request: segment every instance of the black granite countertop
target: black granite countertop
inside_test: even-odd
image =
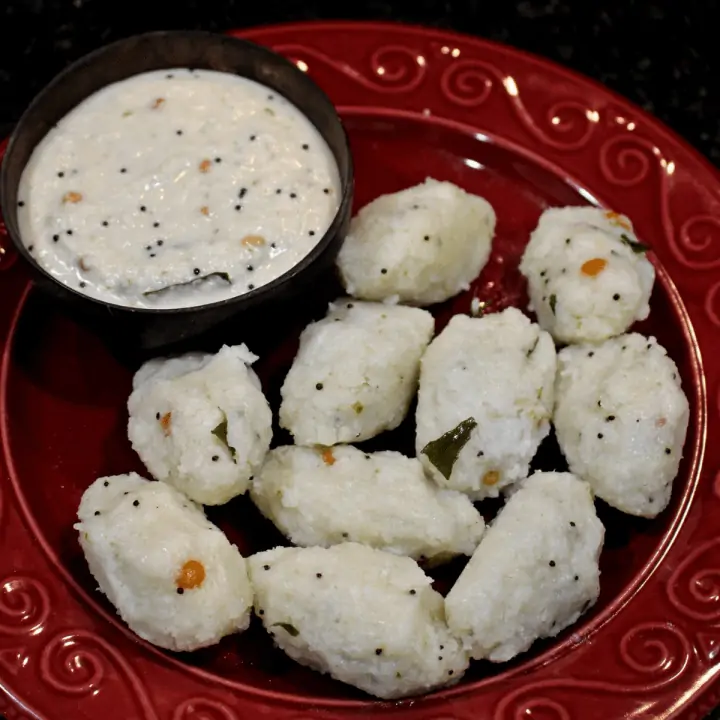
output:
[[[604,0],[600,3],[583,0],[377,0],[340,2],[325,0],[172,0],[5,0],[0,5],[0,131],[6,131],[32,97],[53,75],[75,58],[104,43],[137,32],[154,29],[194,28],[216,30],[282,21],[324,18],[386,19],[421,23],[460,30],[507,43],[559,61],[604,83],[658,116],[720,166],[720,50],[712,30],[720,25],[720,0]]]
[[[485,0],[350,0],[344,3],[333,0],[85,0],[1,0],[0,5],[0,134],[6,134],[34,94],[65,65],[92,49],[120,37],[148,30],[183,28],[217,30],[275,22],[327,18],[378,19],[404,21],[448,28],[497,40],[555,60],[600,81],[657,116],[720,166],[720,49],[713,31],[720,26],[720,0]]]

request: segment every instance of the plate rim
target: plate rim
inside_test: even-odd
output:
[[[509,56],[518,57],[542,69],[549,68],[555,73],[565,75],[581,86],[590,87],[624,107],[631,107],[634,114],[655,132],[660,133],[670,144],[683,149],[695,163],[700,163],[708,173],[710,179],[720,190],[720,181],[716,168],[689,143],[662,122],[614,91],[572,69],[567,68],[551,60],[505,44],[440,28],[396,22],[366,21],[343,21],[309,21],[264,25],[246,29],[228,31],[232,34],[252,40],[267,34],[300,30],[312,32],[331,32],[339,29],[360,32],[407,32],[426,39],[430,36],[443,39],[452,39],[481,48],[485,47]],[[700,476],[686,499],[684,515],[688,514],[698,492]],[[645,580],[649,578],[672,547],[672,541],[663,541],[661,557],[657,561]],[[668,272],[669,287],[676,293],[682,309],[686,308],[681,292],[677,289],[670,273]],[[681,532],[685,518],[678,513],[677,521],[672,525],[675,536]],[[627,590],[631,591],[622,607],[632,600],[638,589],[634,580]],[[692,700],[691,704],[700,700],[710,691],[707,683]],[[704,443],[699,455],[698,476],[703,472]],[[705,388],[703,410],[708,411],[707,387]],[[552,647],[540,657],[554,656],[555,651]],[[706,385],[707,375],[703,371],[700,376],[702,386]],[[438,702],[442,704],[445,693],[454,693],[451,689],[441,693]],[[698,348],[698,358],[702,366],[702,354]],[[590,632],[595,634],[605,622]],[[690,331],[694,333],[694,324],[689,322]],[[2,672],[0,672],[0,690],[2,690]],[[0,692],[0,712],[2,709],[2,698]],[[341,700],[339,705],[343,707],[347,704]],[[681,710],[690,708],[688,703]],[[465,691],[472,691],[472,686]]]
[[[715,166],[701,151],[669,125],[614,89],[607,86],[594,78],[545,56],[497,40],[463,33],[457,30],[440,28],[432,25],[427,26],[413,22],[378,20],[302,20],[295,22],[267,23],[246,28],[230,29],[225,32],[254,41],[256,36],[274,32],[289,32],[300,29],[317,32],[339,30],[396,31],[400,30],[421,36],[436,35],[483,47],[488,47],[498,52],[514,55],[541,66],[550,67],[554,72],[564,75],[585,86],[592,86],[595,90],[608,96],[622,105],[628,105],[646,122],[652,125],[654,130],[663,134],[675,144],[681,146],[695,157],[716,180],[720,181],[720,167]]]

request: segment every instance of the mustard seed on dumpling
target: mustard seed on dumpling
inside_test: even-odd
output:
[[[649,302],[656,273],[646,254],[648,248],[638,241],[629,219],[621,214],[592,207],[565,207],[546,209],[531,236],[520,265],[521,272],[527,278],[531,309],[536,313],[539,324],[561,343],[598,342],[625,332],[633,323],[647,318],[650,311]]]
[[[383,699],[393,699],[416,695],[456,683],[468,667],[468,657],[459,640],[452,636],[446,624],[443,597],[431,587],[432,581],[413,560],[353,543],[346,543],[328,548],[278,548],[255,555],[249,559],[250,573],[255,591],[255,610],[277,645],[294,660]]]
[[[554,636],[577,620],[598,599],[600,588],[598,562],[604,539],[604,528],[597,516],[590,486],[569,473],[535,473],[507,501],[446,598],[446,611],[450,630],[462,640],[473,658],[504,662],[529,649],[536,639]]]
[[[464,494],[441,489],[426,477],[421,461],[395,452],[366,453],[351,446],[339,446],[329,449],[285,446],[271,450],[264,465],[251,484],[250,496],[259,509],[296,545],[327,547],[347,541],[355,542],[437,564],[460,554],[471,555],[484,531],[483,518]]]
[[[282,400],[279,412],[280,425],[292,434],[297,445],[330,445],[362,441],[397,427],[405,417],[417,387],[420,360],[434,332],[434,318],[429,312],[416,308],[365,302],[344,298],[332,303],[325,318],[306,327],[301,336],[299,350],[281,388]]]
[[[177,490],[165,483],[148,481],[134,473],[127,475],[99,478],[84,493],[78,511],[79,522],[75,526],[90,570],[100,588],[132,631],[152,644],[173,651],[191,651],[217,643],[226,635],[241,632],[248,627],[253,598],[245,560],[221,531],[207,520],[201,508]]]
[[[220,505],[245,492],[252,476],[261,466],[270,445],[272,414],[256,375],[250,366],[258,358],[243,345],[234,347],[225,346],[215,355],[192,353],[180,357],[151,360],[140,369],[134,379],[134,388],[128,403],[129,415],[128,434],[133,447],[154,477],[179,489],[196,502],[206,505]]]
[[[624,513],[653,518],[668,506],[682,456],[689,420],[689,403],[682,389],[677,366],[655,339],[632,333],[608,340],[601,344],[571,346],[559,352],[554,421],[558,441],[572,471],[589,482],[597,496]]]
[[[480,273],[488,260],[497,218],[492,207],[484,198],[470,194],[453,184],[428,178],[425,182],[399,192],[381,196],[360,210],[352,222],[349,233],[338,256],[338,266],[347,292],[358,298],[375,301],[395,299],[402,303],[423,306],[441,302],[465,290]]]
[[[416,452],[430,476],[441,486],[463,492],[475,500],[498,496],[500,491],[526,479],[531,461],[550,428],[556,367],[556,355],[551,336],[513,307],[479,319],[457,314],[430,345],[422,360],[416,420]]]

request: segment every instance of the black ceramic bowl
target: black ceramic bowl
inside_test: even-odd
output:
[[[346,134],[334,107],[323,91],[291,62],[267,49],[249,42],[219,34],[185,31],[170,31],[144,34],[108,45],[84,57],[59,74],[33,101],[17,125],[7,148],[0,177],[0,204],[8,232],[19,253],[30,266],[36,284],[62,303],[69,312],[128,350],[152,351],[183,345],[231,319],[254,325],[260,322],[266,325],[305,289],[310,288],[332,265],[349,226],[353,192],[353,164]],[[164,309],[131,308],[90,298],[56,280],[35,261],[21,241],[17,218],[17,192],[22,173],[35,147],[58,121],[87,97],[110,84],[144,72],[175,67],[188,67],[233,73],[254,80],[283,95],[308,117],[328,144],[338,165],[342,195],[338,211],[326,234],[309,254],[292,269],[272,282],[240,296],[192,308]]]

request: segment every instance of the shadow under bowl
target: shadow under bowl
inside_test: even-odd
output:
[[[34,282],[53,300],[60,301],[68,313],[108,340],[120,352],[150,353],[190,347],[201,337],[232,319],[234,324],[269,327],[288,311],[304,290],[317,285],[322,275],[330,276],[336,255],[349,227],[354,189],[352,158],[346,133],[334,106],[322,90],[290,61],[266,48],[231,36],[195,31],[169,31],[150,33],[128,38],[101,48],[75,62],[56,77],[35,98],[18,123],[8,145],[0,175],[0,205],[9,236],[20,255],[29,266]],[[213,70],[234,74],[256,81],[288,99],[313,123],[330,148],[338,167],[341,190],[339,208],[326,233],[308,255],[287,272],[271,282],[247,293],[209,304],[184,308],[134,308],[90,298],[57,280],[36,261],[22,242],[17,218],[18,190],[24,169],[37,145],[62,118],[85,99],[109,85],[141,73],[179,67]]]

